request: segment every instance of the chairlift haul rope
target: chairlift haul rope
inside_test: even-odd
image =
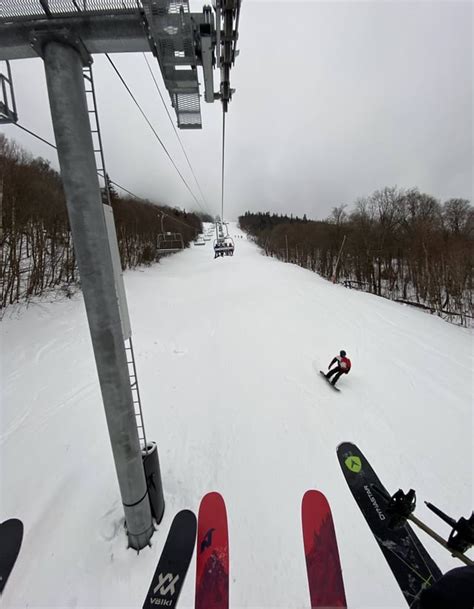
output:
[[[221,184],[221,221],[224,222],[224,188],[225,184],[224,180],[225,174],[225,118],[226,114],[223,109],[222,138],[222,151]]]

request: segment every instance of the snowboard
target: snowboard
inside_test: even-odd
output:
[[[329,503],[326,498],[319,490],[307,490],[302,499],[302,520],[303,538],[311,605],[311,609],[334,608],[347,608],[342,574],[335,531]]]
[[[351,443],[346,442],[338,445],[337,452],[339,462],[348,485],[392,572],[410,608],[417,609],[419,605],[419,598],[423,589],[431,586],[442,575],[440,570],[419,540],[411,528],[407,523],[399,528],[390,528],[388,524],[390,517],[386,511],[388,503],[373,487],[377,488],[386,496],[390,496],[365,457],[358,447]]]
[[[192,556],[196,539],[196,518],[193,512],[189,510],[182,510],[174,517],[165,544],[143,605],[143,609],[151,609],[157,606],[162,606],[173,609],[177,603]]]
[[[0,524],[0,595],[2,593],[18,556],[21,547],[23,536],[23,523],[17,519],[9,519]]]
[[[195,609],[229,609],[229,552],[227,519],[225,503],[221,495],[216,492],[210,492],[203,497],[200,505],[198,518],[196,574]]]
[[[324,377],[326,381],[334,390],[339,392],[340,390],[340,389],[331,383],[330,379],[327,378],[325,373],[324,372],[320,370],[320,374]]]

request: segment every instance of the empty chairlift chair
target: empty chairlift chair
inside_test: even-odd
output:
[[[163,222],[164,216],[162,213],[161,220],[161,233],[158,234],[157,243],[157,258],[169,254],[178,252],[184,249],[184,243],[183,238],[181,233],[177,232],[164,232]]]

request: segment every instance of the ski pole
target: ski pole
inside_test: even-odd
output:
[[[438,534],[424,523],[412,514],[408,515],[408,519],[416,525],[450,552],[452,556],[457,558],[465,564],[469,566],[474,565],[474,561],[471,560],[466,556],[462,553],[456,550],[449,547],[447,542]]]
[[[452,556],[457,558],[466,565],[474,565],[474,562],[465,555],[461,549],[466,550],[469,546],[467,539],[468,535],[467,531],[471,531],[470,527],[471,522],[463,518],[463,534],[466,529],[466,540],[465,544],[457,548],[452,546],[452,534],[446,542],[442,537],[413,514],[416,504],[416,497],[415,492],[412,488],[408,493],[404,493],[401,489],[391,497],[385,490],[373,485],[372,487],[374,491],[387,501],[387,514],[391,516],[388,526],[392,528],[397,528],[409,520],[416,525],[451,553]],[[457,531],[459,527],[459,523],[445,514],[438,508],[426,502],[428,507],[448,524],[453,528],[453,532]]]
[[[425,502],[428,508],[441,518],[444,521],[452,527],[452,530],[447,542],[449,548],[459,551],[461,553],[465,553],[468,549],[474,545],[474,511],[469,518],[462,517],[457,521],[447,515],[438,508],[429,502]]]
[[[456,523],[454,519],[447,515],[441,510],[431,503],[426,501],[425,500],[425,505],[439,517],[445,522],[453,528],[455,527]]]

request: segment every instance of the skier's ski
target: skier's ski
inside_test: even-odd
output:
[[[227,519],[225,503],[221,495],[215,491],[204,495],[200,505],[198,519],[195,609],[229,609],[229,552]]]
[[[302,501],[302,521],[304,548],[305,553],[309,588],[312,609],[331,608],[347,608],[341,568],[334,526],[329,504],[325,496],[317,490],[308,490],[304,495]]]
[[[320,373],[325,379],[331,387],[335,390],[339,392],[340,390],[339,388],[332,384],[332,382],[327,378],[325,373],[324,372],[320,370]]]
[[[142,609],[155,609],[157,605],[173,609],[176,605],[192,556],[196,539],[196,518],[193,512],[188,510],[182,510],[174,518],[147,595]]]
[[[388,524],[390,517],[386,511],[388,503],[381,494],[389,495],[365,457],[357,446],[347,442],[339,445],[337,451],[339,462],[347,482],[354,497],[388,563],[391,570],[399,585],[408,604],[411,609],[416,609],[419,604],[419,597],[423,589],[430,586],[442,576],[441,571],[427,552],[409,525],[405,523],[399,528],[390,528]]]
[[[18,556],[20,550],[23,537],[23,525],[21,521],[17,519],[9,519],[0,524],[0,593],[1,595]]]

